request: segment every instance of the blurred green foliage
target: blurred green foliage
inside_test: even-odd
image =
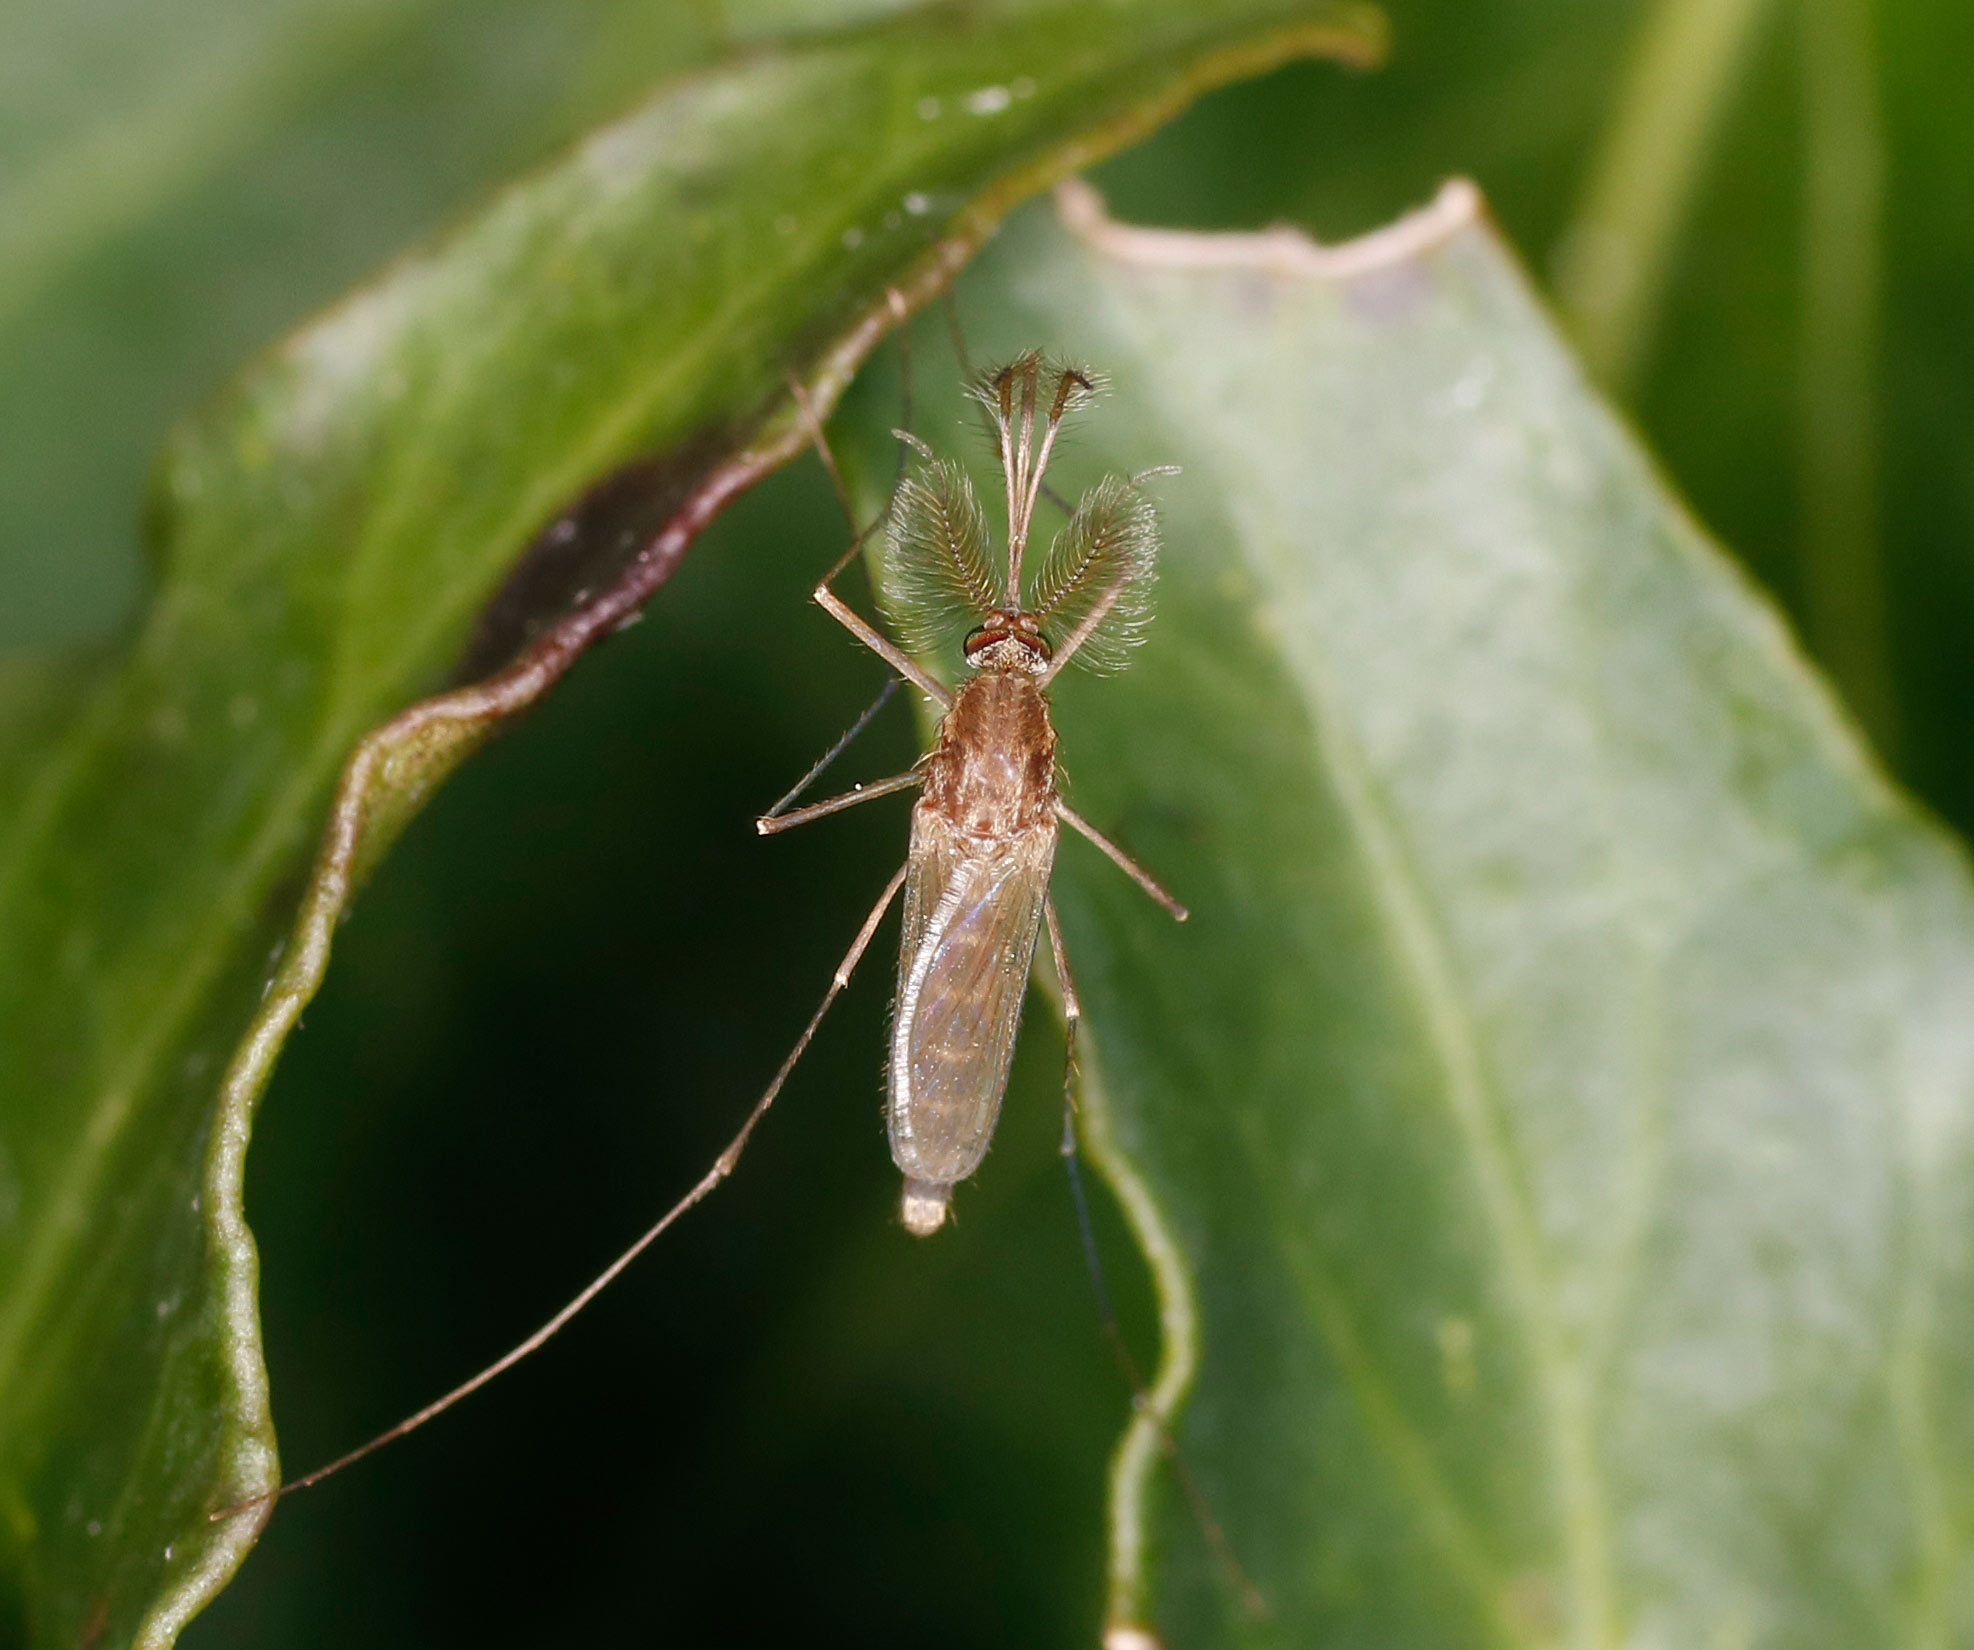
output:
[[[902,833],[846,824],[763,851],[744,826],[863,706],[873,674],[805,605],[799,568],[826,565],[841,531],[818,476],[792,472],[742,501],[650,615],[447,787],[366,894],[266,1107],[249,1174],[278,1421],[288,1462],[312,1465],[416,1404],[526,1328],[718,1147],[730,1112],[800,1022]],[[1101,1346],[1052,1154],[1051,1052],[1029,1036],[990,1177],[949,1243],[902,1257],[883,1216],[894,1194],[872,1104],[846,1118],[829,1096],[874,1096],[884,981],[856,989],[741,1177],[558,1349],[422,1438],[283,1510],[251,1564],[185,1642],[392,1645],[800,1635],[805,1642],[1088,1643],[1099,1611],[1101,1464],[1127,1409]],[[100,638],[130,618],[144,584],[138,536],[147,464],[165,431],[247,353],[663,76],[845,7],[540,0],[187,0],[151,5],[16,6],[0,24],[0,644]],[[1817,122],[1857,117],[1812,86],[1807,4],[1758,6],[1696,147],[1690,196],[1643,278],[1654,302],[1624,349],[1624,402],[1698,515],[1795,611],[1809,616],[1815,543],[1883,577],[1883,612],[1817,609],[1811,639],[1829,656],[1887,662],[1873,718],[1901,776],[1964,830],[1973,825],[1974,331],[1965,318],[1974,203],[1964,186],[1974,15],[1943,0],[1889,0],[1860,14],[1880,169],[1846,195],[1871,265],[1821,283],[1807,211]],[[1305,65],[1221,94],[1099,174],[1119,216],[1209,228],[1290,219],[1330,238],[1380,224],[1454,172],[1475,176],[1530,267],[1547,277],[1629,117],[1634,57],[1659,8],[1556,0],[1396,0],[1391,64],[1372,77]],[[1829,429],[1863,449],[1866,502],[1829,488]],[[1148,1335],[1142,1283],[1127,1245],[1107,1244],[1134,1334]],[[902,718],[876,733],[864,773],[892,771],[913,747]],[[708,1096],[705,1106],[652,1106],[652,1094]]]

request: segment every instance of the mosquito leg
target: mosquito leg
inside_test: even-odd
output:
[[[843,510],[851,532],[860,544],[874,530],[877,522],[859,531],[856,521],[854,508],[841,471],[805,388],[798,379],[790,376],[786,382]],[[903,377],[903,422],[909,429],[911,402],[909,335],[906,326],[909,314],[903,295],[894,287],[887,289],[887,303],[898,330],[896,336]],[[882,522],[889,509],[889,504],[876,520]]]
[[[1081,1011],[1068,961],[1056,907],[1052,898],[1045,900],[1044,909],[1054,967],[1062,997],[1065,1043],[1062,1132],[1059,1147],[1069,1178],[1084,1260],[1096,1300],[1101,1323],[1132,1393],[1136,1411],[1146,1414],[1154,1413],[1135,1360],[1125,1340],[1112,1303],[1095,1238],[1094,1227],[1081,1174],[1076,1124],[1077,1048]]]
[[[786,794],[777,800],[761,818],[766,821],[776,819],[789,809],[856,739],[889,701],[895,692],[899,682],[897,677],[887,677],[884,686],[877,697],[852,725]]]
[[[1065,1035],[1065,1054],[1062,1133],[1059,1148],[1069,1176],[1082,1248],[1106,1337],[1110,1340],[1134,1397],[1134,1406],[1142,1413],[1151,1414],[1151,1404],[1115,1314],[1099,1256],[1087,1197],[1082,1180],[1076,1126],[1077,1048],[1081,1011],[1054,901],[1049,897],[1043,904],[1053,963],[1061,993]]]
[[[891,294],[900,323],[896,336],[900,375],[900,430],[894,430],[894,435],[903,433],[909,442],[914,419],[914,382],[910,328],[904,324],[903,303],[894,288]],[[894,499],[904,479],[908,461],[905,443],[900,443],[891,495]]]
[[[1109,586],[1056,650],[1047,667],[1036,678],[1038,687],[1046,687],[1071,660],[1106,617],[1125,591],[1128,574]]]
[[[888,518],[891,507],[890,500],[869,524],[859,529],[847,487],[821,421],[817,415],[805,389],[797,379],[791,377],[786,381],[814,448],[822,462],[852,535],[850,545],[821,581],[828,585],[848,566],[869,539]]]
[[[1077,1033],[1082,1015],[1053,898],[1044,907],[1053,961],[1061,992],[1065,1027],[1064,1130],[1059,1149],[1068,1174],[1081,1246],[1104,1332],[1132,1394],[1133,1410],[1152,1425],[1201,1533],[1242,1598],[1246,1610],[1259,1620],[1270,1615],[1265,1600],[1239,1563],[1223,1530],[1208,1509],[1204,1495],[1148,1392],[1115,1313],[1098,1249],[1088,1198],[1082,1178],[1076,1128]]]
[[[942,708],[951,707],[952,693],[839,598],[824,580],[813,593],[813,599],[826,611],[903,678],[911,682]]]
[[[514,1348],[427,1406],[325,1466],[259,1495],[211,1513],[209,1519],[218,1521],[258,1507],[315,1484],[429,1422],[537,1350],[589,1304],[671,1226],[731,1174],[750,1139],[811,1042],[827,1012],[848,983],[884,915],[904,882],[905,866],[891,878],[836,971],[829,988],[787,1057],[732,1139],[704,1175],[677,1202],[549,1320]]]
[[[1065,803],[1058,799],[1054,802],[1054,811],[1061,820],[1094,844],[1176,920],[1184,922],[1190,916],[1187,908],[1180,903],[1118,847]]]
[[[756,819],[757,830],[762,837],[777,834],[867,801],[914,787],[922,782],[923,774],[916,768],[886,779],[857,787],[851,791],[817,804],[787,813],[771,813]]]
[[[1103,1331],[1112,1348],[1133,1395],[1134,1409],[1147,1414],[1151,1408],[1135,1361],[1122,1334],[1109,1293],[1096,1242],[1081,1170],[1076,1126],[1077,1046],[1081,1012],[1053,899],[1047,899],[1044,908],[1055,972],[1062,998],[1065,1044],[1062,1129],[1059,1148],[1069,1179],[1083,1256],[1096,1300]]]
[[[1060,1149],[1063,1156],[1072,1161],[1071,1178],[1077,1178],[1073,1163],[1076,1156],[1076,1139],[1074,1130],[1077,1034],[1081,1017],[1080,1001],[1076,993],[1054,904],[1051,898],[1045,900],[1044,908],[1054,966],[1061,993],[1065,1030],[1064,1108],[1063,1133]],[[1083,1204],[1078,1184],[1078,1210]]]
[[[941,297],[947,320],[950,338],[963,381],[971,381],[975,375],[969,352],[955,292],[949,286]]]
[[[867,540],[890,515],[891,500],[869,526],[857,532],[849,494],[823,428],[804,387],[792,378],[788,386],[852,527],[854,540],[813,591],[814,600],[905,680],[910,681],[943,708],[952,704],[951,693],[839,598],[830,587],[855,558]],[[902,301],[894,292],[894,309],[902,311]]]

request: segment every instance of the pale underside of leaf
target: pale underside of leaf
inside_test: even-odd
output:
[[[1056,887],[1105,1080],[1084,1090],[1085,1129],[1155,1260],[1168,1336],[1152,1407],[1120,1449],[1114,1488],[1112,1620],[1191,1645],[1247,1639],[1236,1592],[1177,1493],[1147,1500],[1166,1418],[1212,1513],[1273,1612],[1262,1638],[1392,1645],[1944,1645],[1964,1638],[1966,1436],[1943,1407],[1974,1325],[1964,1271],[1974,1130],[1974,899],[1964,855],[1890,789],[1772,612],[1693,527],[1575,369],[1466,188],[1364,242],[1322,249],[1287,233],[1216,237],[1121,229],[1071,192],[1072,242],[1030,220],[994,252],[1024,272],[987,331],[1056,337],[1114,373],[1102,460],[1174,459],[1159,620],[1130,680],[1061,704],[1062,756],[1080,805],[1183,891],[1196,914],[1181,939],[1161,936],[1127,893],[1066,857]]]

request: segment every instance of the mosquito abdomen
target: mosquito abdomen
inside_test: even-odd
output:
[[[971,1175],[984,1157],[998,1117],[1046,895],[1056,837],[1053,803],[1053,736],[1044,699],[1027,679],[983,675],[964,683],[926,767],[925,793],[914,809],[888,1084],[888,1124],[894,1160],[905,1177],[903,1220],[909,1230],[925,1236],[943,1224],[952,1186]]]
[[[915,812],[912,857],[908,871],[899,994],[892,1032],[888,1095],[889,1134],[894,1160],[905,1178],[904,1216],[907,1227],[923,1236],[941,1225],[950,1188],[976,1171],[991,1140],[1006,1085],[1057,834],[1052,820],[998,841],[968,841],[922,804]]]

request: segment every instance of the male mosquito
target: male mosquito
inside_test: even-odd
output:
[[[1005,577],[992,565],[985,517],[966,471],[901,431],[922,464],[901,482],[888,511],[882,597],[907,647],[900,648],[846,605],[831,586],[861,546],[855,543],[815,591],[816,602],[944,711],[933,748],[908,772],[795,812],[772,811],[757,822],[763,835],[778,832],[879,796],[918,787],[907,862],[881,897],[836,978],[846,980],[885,910],[903,886],[904,914],[887,1067],[887,1114],[892,1155],[903,1176],[902,1223],[918,1236],[943,1225],[954,1187],[979,1167],[997,1122],[1037,939],[1045,922],[1062,991],[1072,1067],[1079,1008],[1049,887],[1060,821],[1088,838],[1180,921],[1186,910],[1056,793],[1056,741],[1046,689],[1070,662],[1106,671],[1121,668],[1150,619],[1159,537],[1156,511],[1140,477],[1107,476],[1085,493],[1034,574],[1023,580],[1032,524],[1058,431],[1100,393],[1097,374],[1028,352],[976,379],[968,392],[985,409],[997,439],[1007,516]],[[910,656],[929,653],[968,626],[962,653],[968,674],[955,691]]]
[[[965,470],[903,431],[921,466],[902,480],[885,515],[885,602],[906,645],[902,648],[850,608],[831,588],[869,536],[858,537],[816,588],[813,599],[944,712],[934,747],[909,771],[805,808],[785,811],[862,727],[862,721],[756,827],[768,836],[875,798],[918,787],[908,855],[865,920],[805,1029],[725,1150],[688,1192],[553,1317],[502,1357],[398,1424],[313,1472],[213,1512],[216,1520],[252,1511],[325,1478],[428,1422],[541,1347],[729,1174],[851,976],[901,887],[905,894],[898,984],[886,1073],[890,1150],[903,1175],[902,1218],[908,1232],[929,1236],[944,1224],[954,1187],[979,1167],[998,1119],[1038,935],[1045,923],[1062,995],[1066,1031],[1065,1106],[1070,1100],[1080,1010],[1049,885],[1060,822],[1087,838],[1179,921],[1187,910],[1057,794],[1056,742],[1046,690],[1070,662],[1103,671],[1121,668],[1149,622],[1159,540],[1156,511],[1142,484],[1167,470],[1108,476],[1085,492],[1031,580],[1023,582],[1031,526],[1060,427],[1101,392],[1099,375],[1029,352],[975,379],[968,392],[985,409],[997,440],[1008,522],[1005,577],[993,568],[984,513]],[[966,627],[962,653],[969,675],[951,690],[905,651],[930,652]],[[821,456],[841,488],[830,451],[798,390]]]

